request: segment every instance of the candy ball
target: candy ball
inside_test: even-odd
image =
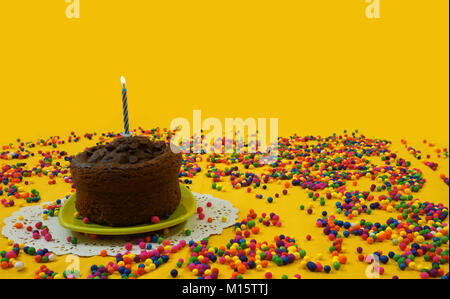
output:
[[[20,261],[17,261],[14,265],[14,267],[16,270],[21,271],[23,268],[24,270],[24,263]]]

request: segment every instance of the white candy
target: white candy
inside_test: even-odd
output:
[[[14,265],[14,266],[16,270],[21,271],[23,268],[24,270],[24,263],[20,261],[17,261]]]
[[[56,257],[54,254],[50,254],[48,257],[49,261],[54,261]]]
[[[76,271],[73,271],[72,275],[76,278],[80,278],[80,272],[78,270],[74,270]]]

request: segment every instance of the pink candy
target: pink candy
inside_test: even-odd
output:
[[[125,249],[127,250],[131,250],[133,246],[132,244],[128,242],[128,243],[125,244]]]
[[[12,259],[10,258],[14,259],[17,257],[16,253],[14,251],[11,251],[7,252],[5,256],[7,259]]]

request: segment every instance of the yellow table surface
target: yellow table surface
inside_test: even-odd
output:
[[[283,234],[295,237],[300,247],[306,250],[308,255],[314,258],[322,253],[322,265],[328,264],[332,258],[328,250],[331,243],[319,228],[315,226],[316,219],[320,217],[321,210],[326,210],[331,214],[335,214],[335,200],[326,201],[325,207],[320,207],[318,201],[314,202],[307,196],[308,191],[295,187],[290,187],[288,195],[275,199],[271,205],[264,199],[255,199],[255,191],[249,194],[244,188],[237,190],[231,189],[228,177],[222,185],[227,189],[220,192],[211,188],[211,179],[205,177],[204,170],[205,162],[201,162],[202,172],[193,179],[192,190],[201,193],[208,193],[220,198],[228,200],[240,210],[239,219],[244,218],[252,207],[257,214],[273,212],[280,216],[282,223],[282,228],[261,226],[261,233],[255,237],[260,241],[272,241],[275,235]],[[365,278],[366,264],[357,260],[356,248],[361,245],[366,255],[376,250],[382,250],[386,253],[392,250],[397,251],[390,241],[369,245],[359,237],[351,236],[343,242],[344,253],[348,258],[347,264],[343,265],[339,271],[332,270],[331,274],[319,273],[312,273],[306,269],[302,269],[298,261],[287,266],[277,267],[274,263],[270,263],[267,270],[272,272],[275,278],[280,278],[284,273],[290,277],[298,273],[304,278]],[[439,173],[445,173],[448,177],[448,159],[433,159],[439,163],[438,171],[433,171],[411,155],[399,141],[394,141],[392,147],[393,151],[398,150],[399,154],[407,160],[412,162],[412,166],[421,169],[427,181],[424,188],[416,194],[417,198],[448,206],[449,201],[449,188],[439,177]],[[57,178],[57,184],[48,186],[48,177],[39,178],[33,177],[29,189],[36,188],[42,196],[42,202],[55,200],[62,197],[70,191],[70,185],[63,182],[61,178]],[[33,278],[35,272],[41,264],[37,264],[31,256],[21,253],[17,259],[25,263],[25,268],[20,272],[13,268],[5,270],[0,270],[0,278]],[[142,278],[170,278],[170,270],[176,267],[176,262],[180,257],[187,261],[190,255],[188,247],[170,257],[169,263],[164,264],[154,271],[143,275]],[[419,272],[411,270],[400,271],[395,262],[390,261],[387,265],[383,265],[386,273],[380,278],[390,278],[394,275],[404,278],[419,278]],[[114,261],[114,257],[103,257],[80,258],[80,269],[82,277],[86,277],[92,264],[106,264],[110,261]],[[95,136],[92,141],[82,138],[80,142],[58,146],[59,150],[66,150],[70,153],[75,153],[94,143],[96,139]],[[228,228],[220,235],[210,236],[210,246],[224,246],[234,235],[232,228]],[[363,214],[355,219],[364,219],[384,223],[387,218],[398,214],[375,210],[371,215]],[[63,272],[69,264],[66,260],[66,256],[58,256],[55,261],[46,264],[50,269],[59,273]],[[29,205],[22,199],[16,201],[16,206],[10,208],[0,207],[0,219],[9,216],[13,212],[19,209],[19,204]],[[272,196],[276,192],[281,193],[282,187],[273,182],[265,191],[259,188],[257,192],[262,193],[265,197]],[[265,271],[248,270],[243,277],[247,278],[263,278]],[[429,153],[435,158],[434,149],[422,144],[410,145],[417,149],[421,149],[424,154]],[[355,189],[368,190],[372,180],[364,178],[358,181],[358,185]],[[221,278],[230,278],[232,271],[228,266],[219,265]],[[187,268],[185,264],[179,271],[179,278],[195,278]],[[300,204],[307,205],[312,203],[315,211],[310,215],[299,209]],[[0,250],[6,249],[8,240],[1,236],[0,241]],[[36,158],[24,160],[33,165]],[[307,233],[313,236],[311,241],[306,240]],[[446,274],[449,268],[447,264],[443,266]],[[44,147],[37,146],[36,151]],[[119,277],[118,273],[110,277]],[[448,244],[442,247],[448,248]]]

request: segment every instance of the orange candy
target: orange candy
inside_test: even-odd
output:
[[[4,261],[1,263],[1,268],[4,269],[8,268],[8,262]]]
[[[241,264],[240,264],[237,269],[237,270],[240,274],[244,274],[245,273],[247,269],[245,265]]]
[[[124,257],[123,260],[124,263],[126,264],[130,264],[132,261],[132,259],[128,257]]]
[[[139,275],[140,276],[144,274],[145,274],[145,269],[141,267],[139,267],[137,271],[137,272]]]

